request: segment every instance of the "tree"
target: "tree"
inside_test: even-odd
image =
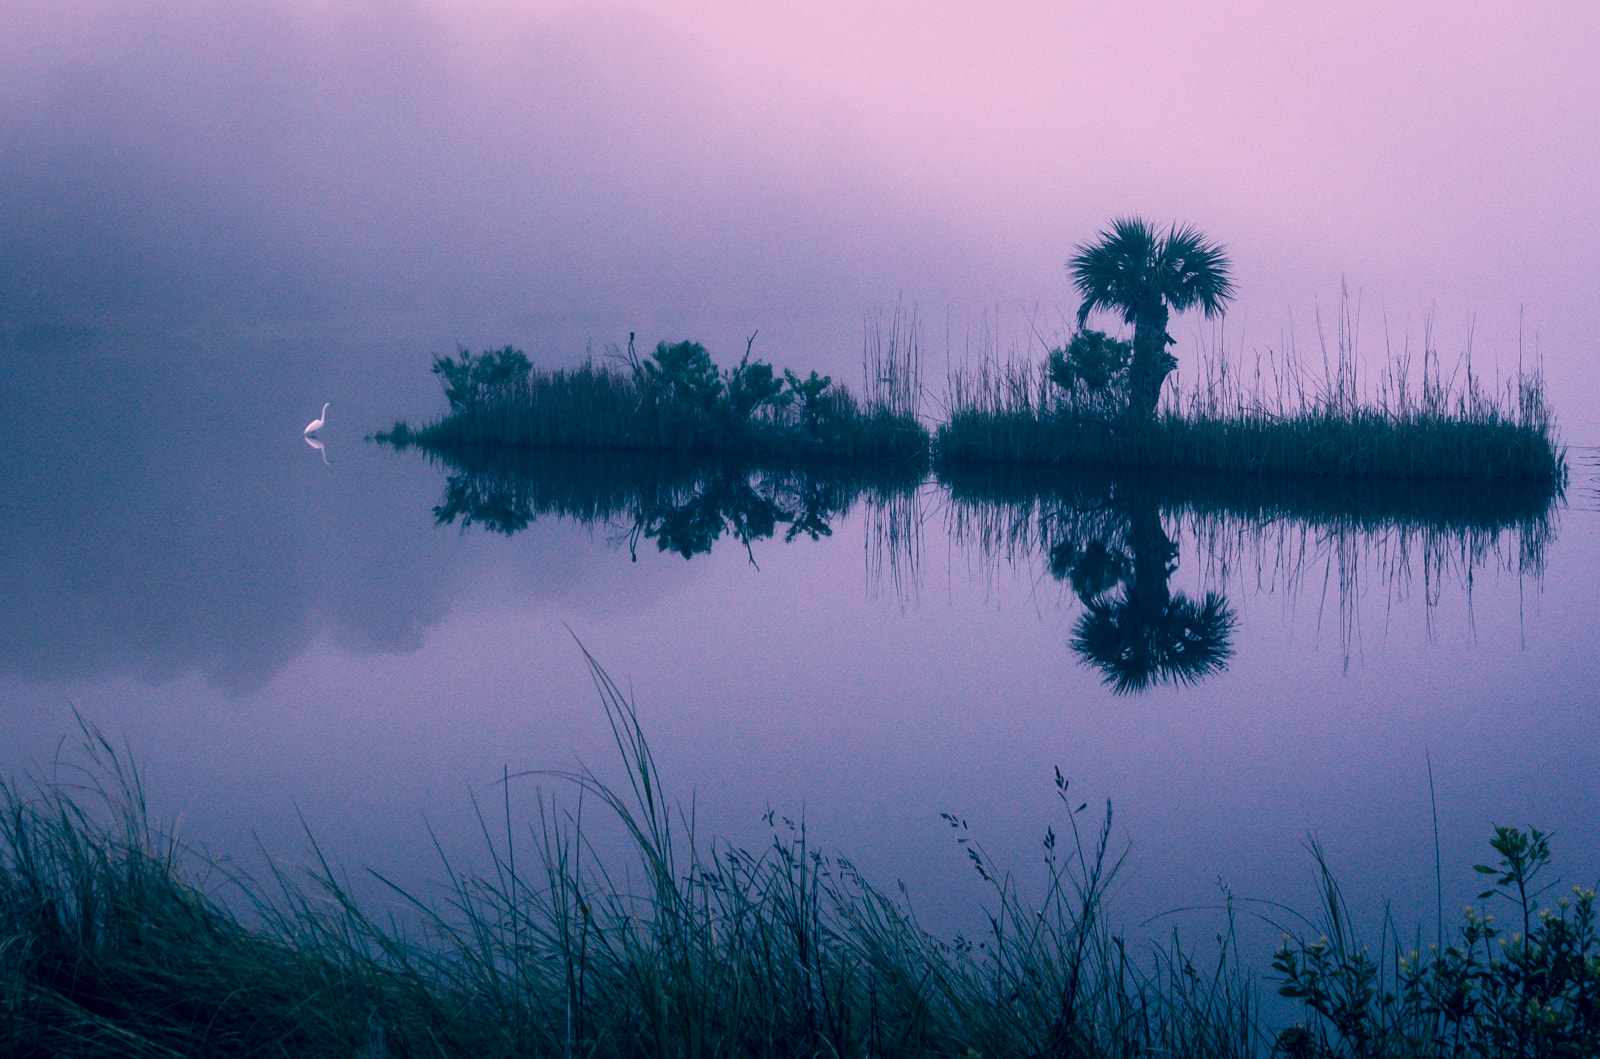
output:
[[[519,383],[526,381],[531,371],[531,363],[523,352],[509,345],[499,350],[487,350],[475,355],[462,347],[456,356],[435,355],[432,371],[440,376],[452,414],[475,409]]]
[[[1066,266],[1082,298],[1077,320],[1081,329],[1093,310],[1102,309],[1119,313],[1124,322],[1134,327],[1133,349],[1127,376],[1128,412],[1140,421],[1153,416],[1163,382],[1177,364],[1166,348],[1174,341],[1166,329],[1170,312],[1200,307],[1208,318],[1219,314],[1233,295],[1231,264],[1221,244],[1209,241],[1194,227],[1173,225],[1164,236],[1139,217],[1117,218],[1095,243],[1081,244]]]
[[[709,418],[711,411],[723,394],[723,381],[706,348],[698,342],[685,341],[670,345],[663,341],[659,343],[651,359],[636,365],[634,369],[636,375],[648,390],[664,396],[681,407],[692,409],[703,419]]]

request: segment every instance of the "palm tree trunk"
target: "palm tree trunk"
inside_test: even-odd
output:
[[[1159,304],[1138,314],[1136,318],[1132,357],[1129,367],[1129,413],[1137,422],[1148,423],[1153,417],[1165,379],[1176,366],[1176,360],[1165,349],[1170,341],[1166,328],[1169,313],[1165,304]]]

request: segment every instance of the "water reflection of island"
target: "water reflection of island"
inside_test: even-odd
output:
[[[1347,658],[1358,633],[1357,599],[1364,570],[1383,580],[1391,600],[1403,597],[1417,578],[1429,613],[1450,581],[1463,585],[1469,599],[1474,574],[1491,563],[1536,580],[1541,575],[1560,497],[1547,489],[1285,479],[1020,471],[1010,468],[959,468],[940,471],[949,494],[948,519],[952,538],[990,560],[1022,565],[1045,559],[1051,576],[1069,585],[1084,608],[1074,628],[1073,649],[1119,693],[1165,683],[1190,683],[1226,668],[1236,621],[1222,589],[1241,573],[1253,588],[1295,594],[1309,582],[1337,585],[1340,631]],[[1191,541],[1207,590],[1198,600],[1169,588],[1180,555],[1175,536]]]
[[[862,499],[881,505],[894,495],[913,492],[923,477],[920,467],[886,463],[867,469],[820,465],[754,466],[747,463],[680,459],[624,452],[504,451],[470,449],[428,452],[447,474],[443,498],[433,511],[437,524],[479,525],[490,531],[511,536],[546,516],[613,526],[635,560],[641,542],[653,540],[658,550],[689,557],[710,552],[718,540],[738,541],[754,563],[753,543],[780,536],[786,543],[802,536],[814,540],[831,535],[831,525]]]
[[[1294,595],[1308,585],[1335,586],[1345,663],[1359,637],[1358,602],[1364,578],[1377,577],[1396,601],[1419,582],[1429,615],[1449,582],[1464,585],[1469,599],[1475,572],[1492,563],[1537,579],[1555,529],[1556,498],[1549,491],[1394,483],[1112,474],[992,467],[944,468],[938,474],[952,542],[990,560],[1049,572],[1081,607],[1071,636],[1071,649],[1118,694],[1198,682],[1223,672],[1233,655],[1237,624],[1229,587]],[[513,535],[545,516],[608,527],[635,560],[642,543],[689,558],[735,540],[755,563],[757,541],[830,537],[833,525],[860,503],[865,512],[869,584],[890,583],[903,600],[918,588],[922,470],[913,464],[755,466],[620,452],[425,450],[447,475],[443,495],[433,512],[436,522]],[[1190,592],[1173,587],[1182,549],[1190,549]]]

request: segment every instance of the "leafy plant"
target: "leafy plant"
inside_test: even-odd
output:
[[[481,407],[493,396],[503,392],[513,384],[527,381],[532,365],[524,353],[509,345],[499,350],[487,350],[475,355],[463,348],[454,356],[436,354],[432,370],[441,379],[452,413],[468,411]]]
[[[792,399],[799,401],[801,417],[808,429],[814,434],[819,433],[821,422],[828,410],[827,392],[832,381],[830,376],[820,376],[813,370],[807,379],[799,379],[793,372],[785,369],[785,377]]]
[[[793,402],[793,395],[785,390],[784,381],[776,377],[772,364],[760,361],[751,361],[748,349],[736,368],[725,372],[724,389],[729,418],[735,423],[744,423],[762,408],[782,408]]]
[[[1048,371],[1051,381],[1069,393],[1080,384],[1091,393],[1101,393],[1126,383],[1128,367],[1132,351],[1132,343],[1110,337],[1103,332],[1079,328],[1065,348],[1052,349],[1049,354]]]
[[[708,416],[723,393],[723,381],[706,348],[698,342],[684,341],[669,345],[665,342],[658,343],[655,354],[639,366],[640,377],[650,391],[667,396],[670,400]]]
[[[1391,927],[1377,958],[1353,941],[1344,904],[1320,849],[1312,846],[1323,872],[1327,933],[1312,942],[1286,937],[1272,964],[1282,979],[1280,994],[1303,1001],[1313,1020],[1310,1026],[1292,1028],[1279,1035],[1278,1052],[1301,1059],[1359,1056],[1589,1057],[1600,1053],[1600,940],[1595,931],[1595,891],[1577,887],[1553,909],[1538,907],[1538,898],[1551,887],[1536,884],[1551,858],[1547,833],[1497,825],[1490,845],[1499,855],[1498,865],[1474,865],[1476,872],[1496,877],[1493,886],[1479,895],[1480,901],[1497,897],[1510,903],[1523,928],[1507,937],[1491,915],[1468,908],[1454,940],[1404,955]]]

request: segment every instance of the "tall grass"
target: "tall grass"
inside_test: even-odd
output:
[[[1066,817],[1062,833],[1047,832],[1042,888],[1034,893],[993,864],[962,821],[949,818],[972,863],[990,885],[989,936],[976,942],[943,942],[921,926],[905,901],[876,889],[846,860],[817,850],[803,823],[778,822],[771,846],[755,852],[700,840],[688,815],[668,801],[632,704],[598,666],[591,667],[628,780],[612,787],[585,771],[564,776],[579,797],[605,806],[632,841],[632,864],[599,864],[575,813],[544,800],[522,840],[510,822],[480,809],[488,868],[474,875],[450,869],[444,898],[431,902],[395,887],[410,916],[381,922],[361,909],[324,861],[305,888],[280,871],[264,886],[193,857],[150,823],[136,776],[94,729],[86,729],[100,787],[61,782],[5,783],[0,843],[0,1028],[21,1054],[152,1056],[186,1055],[985,1056],[1249,1056],[1261,1041],[1250,987],[1225,947],[1204,973],[1176,946],[1145,959],[1107,931],[1103,903],[1120,861],[1111,849],[1109,806],[1100,827],[1082,831],[1058,776]]]
[[[1533,481],[1558,491],[1567,478],[1566,462],[1538,366],[1523,367],[1497,390],[1474,368],[1470,345],[1449,372],[1426,329],[1418,362],[1408,345],[1397,354],[1390,349],[1376,378],[1363,378],[1358,342],[1359,306],[1346,295],[1340,305],[1332,349],[1323,339],[1320,361],[1294,349],[1257,351],[1251,358],[1229,355],[1219,336],[1204,354],[1193,386],[1170,385],[1156,415],[1146,422],[1127,414],[1112,394],[1052,382],[1047,367],[1018,356],[1003,360],[987,349],[978,368],[951,373],[948,421],[936,432],[936,455],[941,462],[991,461],[1272,475],[1453,481]]]
[[[1547,836],[1497,828],[1493,892],[1512,900],[1524,929],[1498,948],[1499,928],[1470,913],[1455,944],[1401,957],[1398,932],[1387,928],[1376,956],[1358,942],[1326,861],[1322,934],[1288,931],[1273,961],[1284,994],[1304,1002],[1306,1021],[1275,1034],[1264,1023],[1232,928],[1206,950],[1133,947],[1109,930],[1105,903],[1121,862],[1111,847],[1110,805],[1095,827],[1058,772],[1062,830],[1046,830],[1040,884],[1031,887],[995,864],[959,817],[945,818],[989,892],[985,937],[944,942],[921,926],[904,899],[877,890],[846,860],[817,850],[803,824],[783,820],[761,852],[701,840],[691,815],[669,801],[631,701],[590,661],[627,781],[610,786],[588,771],[559,776],[577,796],[573,811],[545,798],[520,839],[509,809],[479,809],[487,868],[471,874],[443,865],[447,886],[437,901],[390,885],[407,912],[380,919],[363,910],[323,859],[304,882],[275,869],[261,882],[195,856],[151,822],[137,772],[87,724],[85,773],[0,783],[0,1035],[13,1055],[674,1056],[1266,1056],[1593,1055],[1600,1018],[1600,961],[1591,891],[1541,911],[1534,878],[1549,859]],[[631,840],[631,864],[601,863],[583,828],[585,801],[601,805]]]

